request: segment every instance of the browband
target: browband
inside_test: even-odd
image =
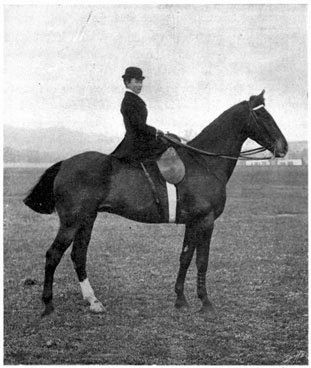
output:
[[[252,109],[254,111],[259,109],[265,106],[262,104]]]

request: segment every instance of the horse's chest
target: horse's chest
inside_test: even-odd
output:
[[[198,176],[197,180],[189,182],[186,181],[181,184],[178,189],[177,210],[177,222],[181,223],[186,222],[191,218],[197,216],[202,216],[206,215],[212,211],[215,213],[221,213],[224,207],[225,201],[225,191],[221,186],[217,186],[213,183],[207,184],[205,180],[201,180]]]

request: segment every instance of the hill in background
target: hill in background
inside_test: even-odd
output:
[[[54,127],[38,129],[31,129],[19,128],[8,126],[4,126],[4,162],[52,162],[65,159],[76,154],[88,151],[97,151],[108,154],[113,151],[121,139],[114,137],[109,137],[99,134],[78,132],[70,129]]]
[[[102,134],[80,132],[64,128],[53,127],[49,128],[34,129],[18,128],[6,125],[3,130],[4,134],[4,163],[52,163],[86,151],[97,151],[108,154],[114,150],[123,137],[108,137]],[[302,158],[306,163],[308,158],[308,148],[307,141],[300,141],[298,142],[289,142],[289,152],[286,158]],[[258,145],[248,139],[242,149],[248,149],[253,148]],[[189,139],[193,138],[195,134],[191,137],[185,131],[183,135]]]

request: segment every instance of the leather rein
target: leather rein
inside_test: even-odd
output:
[[[190,146],[186,142],[186,144],[179,141],[167,135],[163,135],[165,139],[175,144],[193,152],[195,152],[202,155],[222,158],[234,160],[270,160],[275,158],[274,154],[270,157],[252,157],[252,155],[263,152],[267,150],[266,148],[261,146],[257,148],[244,151],[240,153],[238,157],[229,156],[221,154],[211,152],[203,150]],[[258,125],[258,120],[255,111],[264,105],[260,105],[250,110],[250,117],[252,118],[256,125]],[[183,140],[187,142],[184,138]]]

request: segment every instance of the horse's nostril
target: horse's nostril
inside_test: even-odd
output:
[[[288,150],[288,145],[286,141],[278,140],[275,144],[275,149],[277,153],[277,157],[283,157],[287,154]]]

